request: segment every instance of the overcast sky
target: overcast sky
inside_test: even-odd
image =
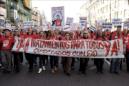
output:
[[[65,12],[65,19],[68,17],[73,17],[75,22],[78,22],[79,16],[79,10],[81,6],[85,3],[86,3],[86,0],[32,0],[32,7],[38,7],[38,8],[42,14],[44,11],[45,16],[47,21],[51,21],[51,7],[53,7],[64,6]]]

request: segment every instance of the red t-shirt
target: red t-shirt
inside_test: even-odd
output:
[[[129,35],[128,33],[125,43],[126,41],[126,49],[129,53]]]
[[[23,39],[27,38],[27,33],[26,35],[22,34],[20,34],[20,38],[24,38]]]
[[[0,34],[0,51],[2,48],[2,46],[3,42],[2,44],[3,35]]]
[[[106,32],[105,35],[105,40],[110,40],[110,37],[111,33],[110,32]]]
[[[61,20],[60,19],[56,19],[55,22],[56,26],[61,26]]]
[[[39,35],[36,34],[31,36],[33,37],[31,38],[35,39],[39,39],[40,38]]]
[[[3,43],[2,46],[2,50],[11,50],[12,46],[13,48],[14,41],[14,37],[11,36],[9,37],[4,36],[2,39]]]
[[[90,38],[92,39],[96,39],[96,34],[94,33],[90,33]]]
[[[122,32],[119,36],[116,31],[114,33],[113,31],[111,38],[112,40],[117,39],[123,38],[122,37]]]
[[[96,40],[103,40],[103,38],[101,37],[97,37]]]

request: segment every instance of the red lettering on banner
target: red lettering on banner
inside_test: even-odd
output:
[[[18,49],[15,51],[18,51],[22,48],[24,47],[24,42],[25,40],[24,39],[20,39],[20,41],[18,38],[18,43],[16,47]]]
[[[117,40],[118,50],[120,50],[120,45],[119,40]]]
[[[18,44],[17,42],[16,48],[20,48],[19,47],[21,43],[21,40],[19,38],[18,40]],[[23,44],[23,43],[22,42],[22,44]]]
[[[114,52],[116,56],[117,54],[118,56],[118,53],[117,42],[115,41],[114,40],[111,52],[111,57],[113,54]]]
[[[44,46],[44,41],[41,40],[40,43],[40,48],[43,48]]]
[[[71,42],[71,48],[74,49],[78,49],[81,48],[79,49],[86,47],[84,45],[84,41],[76,40],[75,40]]]
[[[28,49],[30,41],[30,39],[27,39],[27,40],[24,47],[24,48],[25,53]]]
[[[66,45],[66,49],[69,49],[71,45],[71,42],[69,40]]]
[[[59,48],[60,46],[60,42],[55,42],[55,48]]]
[[[30,39],[32,40],[31,43],[31,47],[39,47],[39,41],[34,39]]]
[[[109,42],[104,42],[105,50],[106,51],[105,56],[109,56],[108,55],[110,51],[111,43]]]
[[[67,44],[66,40],[65,42],[61,42],[60,45],[60,49],[65,49]]]
[[[94,41],[89,41],[88,45],[88,49],[95,49],[99,48],[98,42]]]
[[[97,46],[97,42],[93,41],[89,42],[91,43],[90,48],[91,49],[95,49],[99,46]]]
[[[95,50],[88,50],[87,52],[87,56],[95,56],[93,57],[97,56],[97,51]]]
[[[87,41],[86,46],[87,44],[87,49],[104,49],[104,43],[100,41]]]
[[[103,42],[99,42],[99,48],[97,49],[104,49],[104,42],[102,41]]]

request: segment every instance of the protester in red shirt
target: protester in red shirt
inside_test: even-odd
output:
[[[45,65],[46,67],[46,61],[48,58],[48,56],[46,55],[38,55],[39,59],[39,68],[38,73],[41,73],[43,69],[45,72],[46,68]],[[39,34],[39,39],[47,40],[46,39],[46,32],[41,31]]]
[[[126,46],[126,54],[125,52],[126,62],[127,71],[129,74],[129,30],[126,35],[126,38],[124,34],[125,40],[125,42],[124,42]]]
[[[27,38],[27,31],[25,30],[24,29],[22,33],[20,33],[20,38],[23,39]]]
[[[89,59],[87,58],[80,58],[80,65],[79,72],[83,74],[86,74],[88,63]],[[83,32],[83,38],[81,39],[90,39],[90,35],[89,35],[88,31],[84,31],[86,32]]]
[[[33,30],[32,35],[33,40],[34,39],[38,39],[39,37],[39,33],[38,35],[37,30]]]
[[[20,72],[20,64],[23,60],[23,55],[22,54],[24,53],[17,51],[12,51],[12,52],[14,59],[13,58],[14,62],[13,60],[14,64],[14,70],[16,73]],[[14,42],[16,42],[16,39],[17,41],[20,37],[20,33],[19,30],[15,30],[14,33],[14,40],[15,38]]]
[[[96,73],[103,73],[103,69],[104,59],[102,58],[95,58],[94,60],[94,64],[95,64],[97,69]],[[95,41],[96,40],[100,41],[104,40],[103,36],[102,31],[98,31],[96,37]]]
[[[33,66],[34,62],[35,54],[27,53],[25,51],[25,55],[27,60],[29,64],[29,68],[28,72],[33,72]],[[27,35],[26,39],[27,38],[31,38],[30,39],[34,38],[33,33],[32,35],[33,32],[31,28],[29,28]]]
[[[2,63],[4,68],[3,71],[5,73],[10,73],[12,71],[12,67],[11,63],[12,61],[12,57],[11,50],[14,43],[14,39],[11,35],[11,31],[7,29],[5,29],[4,32],[5,32],[5,36],[3,36],[2,41],[3,42],[2,49]]]
[[[122,65],[121,61],[123,61],[119,58],[112,58],[111,61],[110,72],[112,73],[119,74],[120,66],[121,65]],[[117,31],[113,32],[111,38],[112,36],[112,40],[118,39],[122,39],[123,38],[122,35],[121,30],[121,26],[117,26]],[[116,52],[117,55],[117,51],[116,48],[114,48],[110,51],[113,52],[111,53]],[[117,45],[116,44],[116,46],[117,46]]]
[[[2,60],[1,56],[2,58],[1,54],[2,44],[3,46],[2,42],[3,34],[2,35],[2,30],[0,30],[0,69],[2,66],[2,62],[1,58]]]
[[[71,70],[72,58],[70,57],[62,57],[62,62],[64,73],[69,76],[71,75]],[[71,40],[72,37],[70,33],[67,32],[65,35],[65,40]]]
[[[51,54],[50,59],[51,72],[54,73],[58,71],[58,67],[59,57],[57,56],[52,56]],[[54,31],[49,31],[47,37],[48,40],[59,40],[58,37],[59,32],[58,34],[58,32],[54,33]]]
[[[117,31],[112,32],[111,38],[112,40],[117,39],[123,38],[122,37],[121,26],[117,26]]]
[[[128,40],[127,37],[127,30],[128,29],[124,28],[122,34],[123,39],[123,43],[124,47],[123,45],[124,53],[125,54],[126,54],[126,44]],[[125,55],[125,56],[126,56],[127,55]]]
[[[108,41],[109,40],[111,40],[111,32],[108,30],[106,30],[104,34],[104,36],[105,34],[104,39]]]
[[[92,40],[96,39],[96,32],[90,31],[90,34],[89,32],[90,37]]]

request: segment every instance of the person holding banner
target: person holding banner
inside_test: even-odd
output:
[[[3,68],[3,73],[10,73],[12,70],[12,55],[11,50],[13,46],[14,42],[14,39],[11,35],[11,31],[12,30],[6,29],[4,30],[5,34],[2,38],[3,45],[2,46],[2,52],[1,50],[2,54],[1,52],[2,56],[2,60]]]
[[[83,74],[86,74],[86,72],[88,64],[89,59],[87,58],[80,58],[80,65],[79,72]],[[81,39],[90,39],[89,33],[85,31],[83,34],[83,38]]]
[[[70,76],[71,74],[71,70],[72,58],[70,57],[62,57],[62,64],[64,72],[67,76]],[[65,40],[71,40],[71,34],[67,32],[65,35]]]
[[[2,44],[2,38],[3,36],[1,28],[0,31],[0,68],[2,68],[2,58],[1,54]]]
[[[127,71],[129,74],[129,30],[126,37],[126,42],[125,40],[126,46],[126,54],[125,52],[126,62]]]
[[[126,46],[128,43],[128,38],[127,40],[128,36],[127,28],[123,28],[122,36],[123,38],[123,47],[124,57],[125,57],[124,61],[127,61],[127,51],[126,48],[127,50]],[[121,67],[119,68],[122,68],[122,64]],[[121,62],[122,62],[122,61],[121,60]]]
[[[50,59],[51,71],[53,73],[57,72],[58,68],[58,64],[59,58],[58,56],[50,56]],[[57,32],[56,35],[54,31],[50,31],[48,34],[47,39],[50,40],[50,39],[53,40],[59,40],[57,36],[58,36]]]
[[[95,64],[97,69],[96,73],[103,73],[103,69],[104,59],[102,58],[95,58],[94,60],[94,64]],[[98,31],[96,35],[96,39],[94,40],[100,40],[100,41],[104,40],[103,35],[101,31]]]
[[[46,69],[45,64],[46,66],[46,61],[48,57],[47,55],[38,55],[39,59],[39,68],[38,73],[41,73],[43,69],[45,72]],[[42,31],[39,33],[40,38],[39,36],[40,39],[44,39],[45,41],[46,37],[46,33]]]
[[[14,51],[12,52],[14,59],[14,70],[16,73],[20,72],[20,57],[21,53],[20,55],[21,52]],[[19,36],[20,38],[20,34],[18,30],[15,30],[14,33],[14,40],[15,38],[14,42],[17,40],[15,39],[20,39]]]
[[[38,34],[36,29],[33,29],[32,32],[32,38],[35,39],[39,39],[39,34]],[[37,66],[37,59],[38,55],[34,54],[33,55],[33,61],[35,66]]]
[[[110,72],[112,73],[119,74],[120,67],[121,59],[119,58],[112,58],[111,61]],[[111,40],[118,39],[122,39],[121,26],[117,26],[117,31],[113,32],[111,38],[113,39]],[[117,50],[118,49],[114,48],[113,47],[111,55],[113,55],[115,53],[117,56]],[[117,46],[117,45],[116,44],[116,46]]]
[[[33,72],[33,68],[34,58],[35,55],[34,54],[26,53],[25,52],[25,56],[27,60],[29,65],[29,69],[28,72]],[[31,39],[35,36],[32,35],[32,31],[33,32],[31,28],[28,30],[28,32],[26,38],[29,38]]]
[[[21,30],[17,30],[19,31],[21,40],[24,40],[27,36],[27,31],[23,29],[19,29]],[[20,62],[21,63],[23,63],[23,52],[19,52]]]
[[[111,32],[107,29],[104,33],[104,39],[108,41],[109,40],[111,40]]]

